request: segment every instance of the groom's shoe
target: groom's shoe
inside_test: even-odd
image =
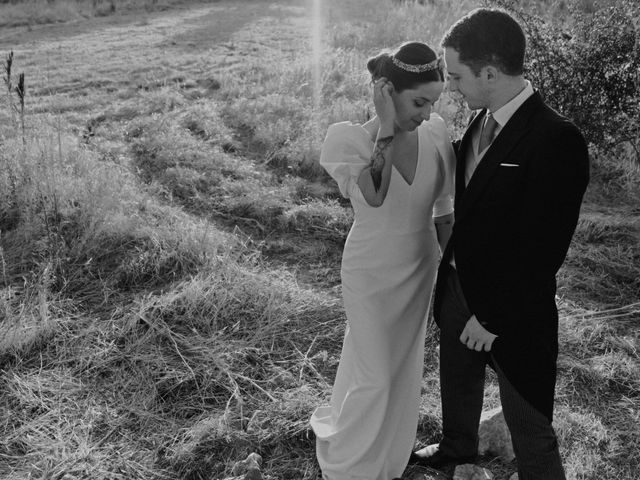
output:
[[[476,460],[476,456],[453,457],[442,452],[439,448],[439,444],[433,444],[419,450],[412,452],[409,460],[409,464],[415,464],[438,469],[450,465],[455,465],[468,463],[472,463]]]

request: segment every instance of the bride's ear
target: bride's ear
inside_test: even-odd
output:
[[[395,87],[391,81],[387,81],[387,84],[389,88],[389,93],[391,94],[395,93]]]

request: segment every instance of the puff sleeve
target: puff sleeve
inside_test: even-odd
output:
[[[372,152],[372,143],[368,133],[360,126],[347,121],[333,124],[329,128],[322,147],[320,158],[320,164],[337,183],[342,195],[346,198],[367,204],[358,184],[358,178],[363,169],[369,165]]]
[[[434,203],[433,212],[433,217],[443,216],[453,213],[454,209],[455,179],[455,172],[456,158],[444,120],[438,114],[432,114],[429,123],[429,129],[436,146],[442,181],[440,191]]]

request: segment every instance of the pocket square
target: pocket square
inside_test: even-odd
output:
[[[521,165],[510,163],[501,163],[500,166],[509,167],[518,167]]]

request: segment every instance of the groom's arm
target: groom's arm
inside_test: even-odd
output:
[[[570,122],[564,122],[547,133],[546,140],[539,143],[535,157],[529,162],[526,181],[524,187],[524,202],[519,221],[519,234],[520,242],[518,265],[528,284],[525,290],[525,294],[531,286],[538,285],[553,278],[564,261],[570,243],[578,221],[581,203],[589,180],[589,162],[587,145],[578,129]]]
[[[441,251],[444,255],[445,248],[450,238],[452,231],[454,219],[454,214],[452,213],[450,214],[434,217],[434,222],[436,230],[437,239],[440,246]]]
[[[527,163],[522,189],[522,203],[514,223],[516,230],[517,246],[513,253],[511,272],[507,273],[510,281],[503,291],[496,293],[501,297],[500,307],[502,311],[499,318],[482,319],[487,330],[506,341],[513,335],[522,335],[522,325],[538,323],[545,318],[539,318],[538,309],[529,307],[537,305],[555,286],[555,277],[565,258],[578,221],[581,203],[589,178],[589,162],[587,145],[577,127],[567,121],[558,121],[536,135],[538,141],[531,144],[532,151]]]

